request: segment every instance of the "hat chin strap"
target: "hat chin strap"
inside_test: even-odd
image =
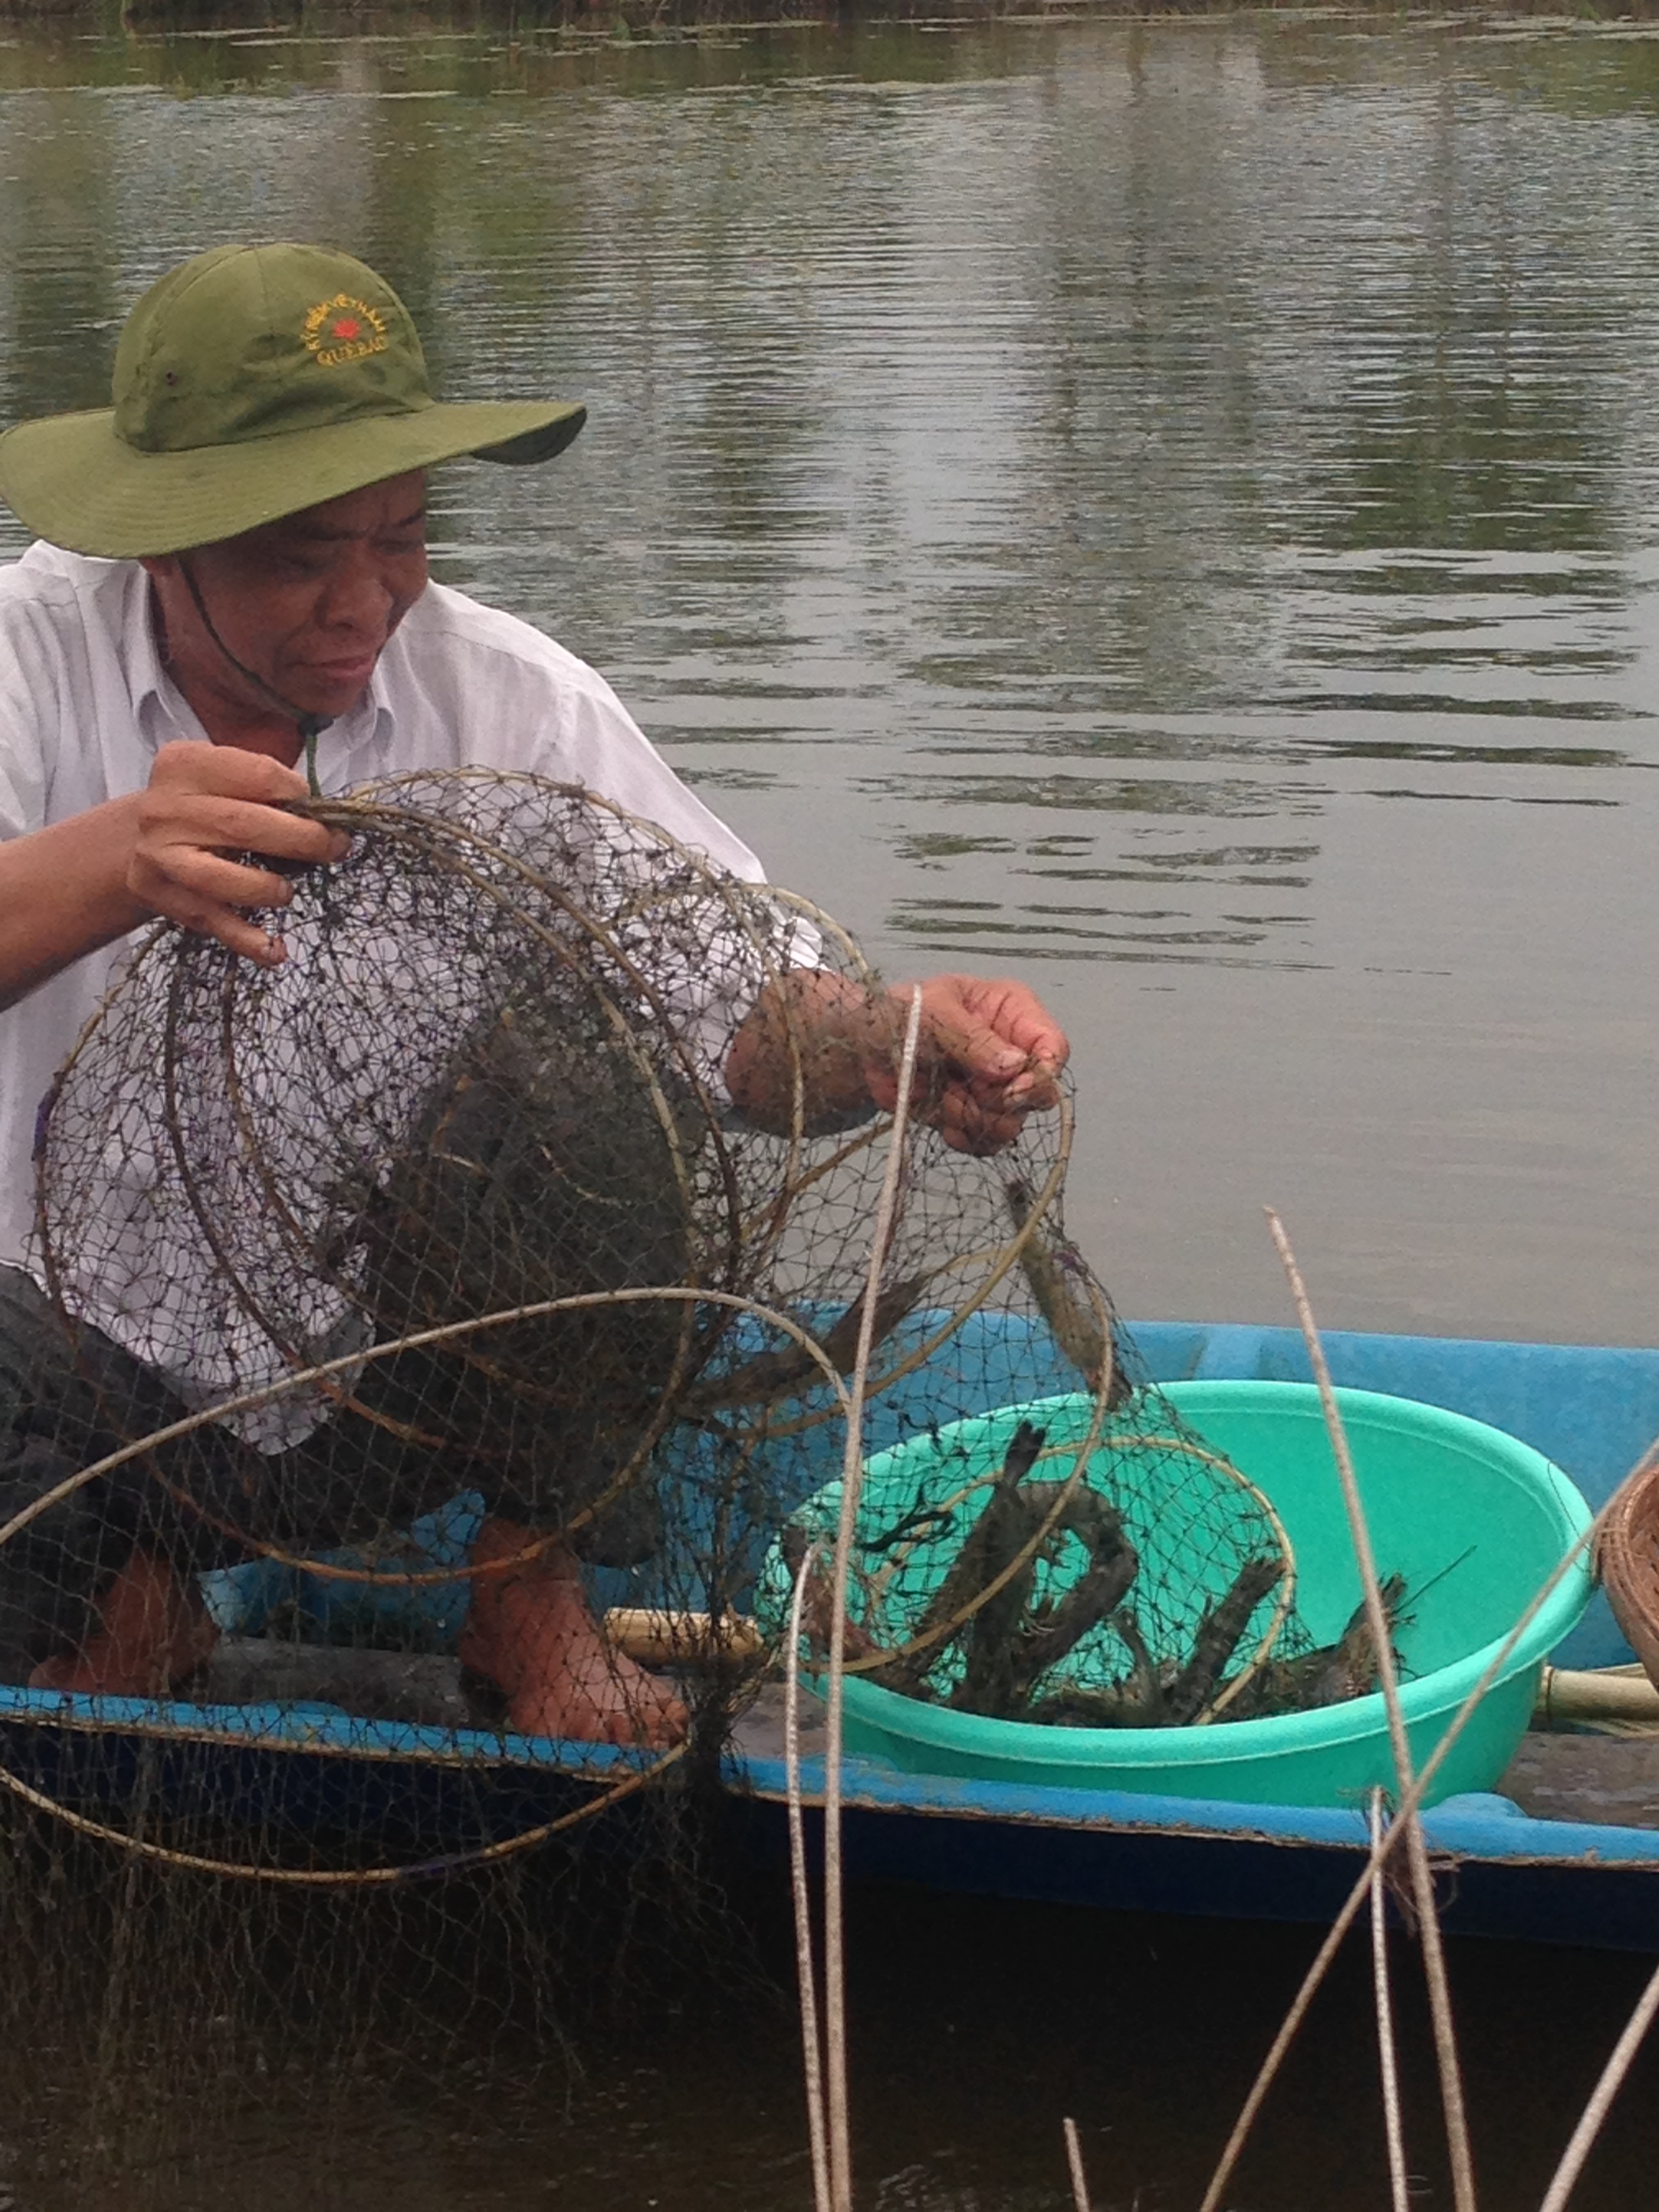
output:
[[[316,749],[318,738],[335,718],[300,709],[234,654],[221,635],[210,614],[187,553],[174,556],[199,617],[212,643],[239,677],[295,725],[304,747],[307,780],[311,796],[318,799],[323,796],[317,772]]]

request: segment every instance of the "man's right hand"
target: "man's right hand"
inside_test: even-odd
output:
[[[232,951],[272,968],[286,957],[281,939],[248,919],[245,909],[284,907],[293,897],[293,884],[284,874],[229,855],[252,855],[314,865],[340,860],[350,848],[349,838],[284,810],[286,802],[307,796],[305,777],[269,757],[231,746],[180,741],[166,744],[157,753],[148,787],[133,800],[135,827],[125,878],[127,890],[149,911],[214,938]]]

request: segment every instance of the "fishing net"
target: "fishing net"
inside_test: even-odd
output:
[[[352,1954],[349,1912],[423,1888],[422,1960],[489,1884],[594,1833],[654,1828],[665,1860],[696,1857],[687,1808],[716,1796],[734,1746],[763,1781],[775,1748],[776,1656],[795,1576],[818,1574],[844,1451],[846,1387],[862,1323],[872,1337],[865,1443],[875,1458],[854,1555],[851,1662],[890,1690],[998,1717],[1085,1725],[1223,1718],[1267,1668],[1303,1651],[1289,1547],[1267,1502],[1139,1376],[1104,1294],[1060,1227],[1069,1099],[988,1158],[947,1143],[933,1111],[954,1073],[948,1038],[924,1055],[872,1315],[863,1304],[891,1118],[869,1104],[896,1064],[902,1014],[834,922],[786,893],[737,881],[601,799],[534,779],[465,772],[400,778],[312,810],[352,839],[346,860],[295,876],[283,966],[261,969],[171,927],[143,941],[42,1107],[34,1273],[0,1279],[0,1369],[10,1425],[0,1498],[1,1781],[22,1825],[11,1856],[26,1900],[63,1850],[106,1854],[112,1894],[177,1899],[236,1886],[335,1917],[306,1974],[252,1976],[289,2024]],[[222,1942],[161,1947],[229,1984]],[[799,1656],[822,1656],[821,1602]]]
[[[1294,1613],[1293,1557],[1283,1526],[1265,1494],[1176,1418],[1158,1393],[1144,1389],[1102,1430],[1085,1397],[964,1420],[885,1454],[865,1476],[853,1534],[849,1671],[880,1690],[1002,1721],[1096,1728],[1179,1726],[1264,1711],[1259,1683],[1310,1648]],[[838,1484],[797,1510],[769,1559],[760,1603],[769,1622],[785,1619],[794,1582],[812,1549],[828,1553],[841,1510]],[[801,1658],[822,1661],[826,1639],[820,1606],[806,1609]]]

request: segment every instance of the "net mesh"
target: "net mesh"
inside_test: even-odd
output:
[[[736,880],[600,799],[534,779],[465,772],[399,779],[312,809],[352,838],[348,859],[295,877],[282,966],[264,969],[168,927],[142,944],[42,1108],[35,1273],[0,1281],[0,1371],[9,1425],[0,1499],[0,1748],[17,1955],[45,1972],[64,1866],[101,1868],[91,1954],[255,1892],[291,1973],[245,1932],[244,1977],[287,2033],[361,1974],[366,1913],[398,1913],[415,1983],[451,2020],[485,2002],[484,1968],[443,1934],[626,1831],[629,1897],[644,1864],[700,1866],[725,1759],[775,1752],[776,1659],[795,1577],[809,1578],[803,1664],[822,1664],[823,1571],[890,1117],[869,1110],[870,1068],[895,1064],[902,1018],[845,933],[801,900]],[[947,1043],[924,1064],[878,1279],[848,1633],[852,1667],[879,1691],[1004,1719],[1088,1726],[1224,1719],[1304,1651],[1289,1546],[1267,1501],[1139,1375],[1104,1293],[1060,1225],[1070,1100],[987,1158],[948,1144],[932,1110],[952,1073]],[[160,1942],[167,1974],[127,1970],[125,2004],[198,1971],[227,2020],[245,2016],[223,1942]],[[614,1939],[615,1899],[586,1917]]]

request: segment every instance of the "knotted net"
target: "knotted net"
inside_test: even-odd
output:
[[[896,1061],[902,1013],[836,925],[787,892],[740,882],[599,798],[534,778],[466,772],[400,778],[312,810],[352,838],[345,860],[296,874],[275,970],[171,927],[143,942],[43,1105],[38,1152],[38,1285],[9,1285],[12,1438],[0,1507],[0,1778],[15,1802],[171,1878],[323,1895],[475,1883],[610,1806],[717,1790],[734,1741],[763,1778],[787,1591],[829,1526],[890,1119],[868,1102]],[[1139,1375],[1106,1297],[1060,1227],[1070,1098],[990,1158],[951,1147],[931,1111],[956,1071],[945,1038],[924,1065],[876,1301],[865,1444],[876,1459],[854,1559],[854,1668],[907,1697],[1062,1725],[1216,1718],[1268,1660],[1297,1651],[1293,1562],[1270,1507]],[[88,1694],[87,1654],[112,1650],[112,1597],[137,1558],[187,1599],[174,1636],[126,1699]]]

